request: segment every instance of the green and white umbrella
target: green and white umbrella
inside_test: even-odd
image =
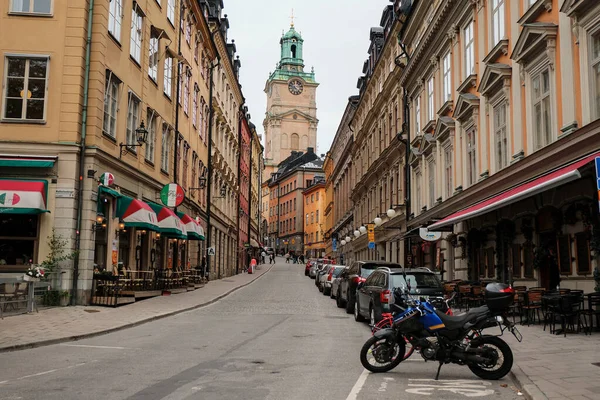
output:
[[[159,230],[157,216],[153,209],[146,203],[140,200],[124,196],[118,199],[117,212],[117,216],[119,217],[126,227],[131,227],[142,228],[157,231]]]
[[[187,239],[187,231],[183,223],[172,210],[166,207],[154,203],[150,203],[150,206],[157,216],[159,232],[167,236],[174,237],[182,239]]]
[[[197,221],[192,218],[188,215],[183,213],[177,213],[186,228],[187,232],[188,239],[195,240],[205,240],[204,231]]]

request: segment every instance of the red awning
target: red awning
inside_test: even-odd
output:
[[[600,151],[580,160],[545,174],[528,182],[520,184],[501,193],[495,195],[483,201],[470,206],[447,217],[427,227],[430,232],[440,228],[481,215],[555,187],[562,185],[580,178],[581,175],[578,169],[593,161],[596,157],[600,156]]]

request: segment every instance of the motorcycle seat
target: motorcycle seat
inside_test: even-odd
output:
[[[461,329],[466,323],[474,320],[481,316],[486,315],[489,311],[488,307],[484,305],[480,307],[470,309],[469,311],[463,314],[456,316],[450,316],[437,310],[436,309],[436,313],[440,318],[444,324],[447,329],[452,330]]]

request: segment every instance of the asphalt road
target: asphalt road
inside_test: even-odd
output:
[[[357,323],[331,300],[317,291],[312,281],[304,276],[303,266],[280,262],[272,270],[252,284],[207,307],[96,338],[27,350],[0,354],[0,400],[35,399],[53,400],[110,399],[148,400],[217,399],[272,399],[276,400],[357,399],[362,400],[440,398],[447,399],[492,396],[497,399],[521,398],[510,380],[487,382],[477,379],[466,367],[444,366],[439,382],[433,381],[438,364],[423,362],[417,354],[388,374],[369,374],[361,367],[358,355],[360,347],[370,335],[367,325]]]

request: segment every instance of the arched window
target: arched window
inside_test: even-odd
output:
[[[291,56],[292,58],[296,58],[296,45],[292,45],[291,48]]]
[[[294,132],[291,136],[291,148],[294,149],[298,149],[299,147],[299,135],[295,133]]]
[[[281,147],[282,149],[286,149],[289,148],[288,139],[288,138],[287,134],[283,133],[281,137]],[[293,141],[293,137],[292,135],[292,139]]]

